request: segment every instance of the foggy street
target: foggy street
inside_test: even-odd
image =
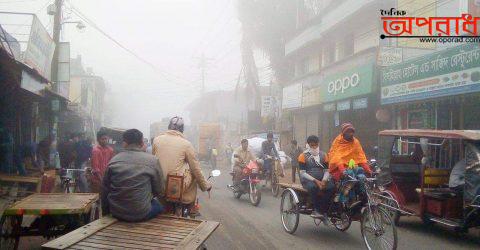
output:
[[[201,219],[216,220],[222,224],[207,241],[207,249],[363,249],[364,245],[361,235],[359,222],[353,222],[350,228],[345,232],[337,231],[333,226],[325,227],[324,225],[316,226],[312,218],[301,214],[297,231],[292,235],[285,232],[282,226],[280,216],[280,197],[274,198],[268,186],[262,189],[262,198],[258,207],[254,207],[248,200],[248,195],[244,194],[238,201],[226,186],[232,182],[228,167],[221,167],[222,176],[215,178],[210,200],[205,192],[200,195]],[[476,249],[480,243],[478,233],[463,237],[457,237],[453,231],[436,226],[429,229],[417,218],[402,217],[398,229],[398,249]]]
[[[0,0],[0,250],[75,249],[190,249],[277,249],[300,250],[306,249],[431,250],[480,249],[480,0],[41,0]]]

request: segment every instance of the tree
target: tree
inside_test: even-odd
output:
[[[290,35],[294,32],[296,23],[296,14],[297,0],[238,0],[237,5],[239,19],[242,25],[242,39],[241,48],[244,73],[247,85],[255,90],[257,97],[257,102],[259,105],[258,74],[253,53],[254,49],[259,49],[267,55],[270,61],[271,67],[277,79],[282,82],[287,78],[287,63],[285,59],[284,46],[285,42]]]

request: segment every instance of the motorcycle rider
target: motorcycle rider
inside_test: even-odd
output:
[[[167,177],[170,174],[175,174],[184,176],[184,188],[182,198],[182,204],[194,204],[196,200],[197,186],[203,191],[210,191],[212,187],[210,183],[205,178],[192,145],[183,135],[184,127],[184,123],[183,118],[176,116],[171,119],[168,126],[168,130],[163,134],[155,138],[154,140],[152,152],[159,160],[163,171],[163,176]]]
[[[233,186],[236,187],[239,185],[243,175],[243,169],[250,161],[254,161],[256,159],[255,158],[251,151],[249,150],[248,145],[248,140],[246,139],[242,139],[241,142],[241,146],[235,149],[233,154],[234,154],[233,178]]]
[[[301,154],[300,154],[298,158],[300,174],[300,180],[302,185],[308,192],[314,206],[314,210],[311,216],[320,219],[325,223],[327,218],[326,212],[327,213],[330,201],[334,193],[334,184],[330,179],[330,175],[328,171],[327,156],[325,153],[319,150],[319,138],[314,135],[310,135],[307,139],[308,148]],[[319,194],[321,190],[323,194]]]
[[[261,146],[262,159],[264,160],[263,167],[263,168],[266,173],[270,173],[271,172],[273,159],[279,159],[279,155],[273,140],[273,133],[268,131],[267,136],[267,140],[262,142],[262,148]]]

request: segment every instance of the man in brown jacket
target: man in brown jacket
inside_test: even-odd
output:
[[[199,162],[196,157],[193,146],[183,135],[184,124],[182,117],[175,117],[170,120],[168,128],[169,130],[154,139],[152,153],[159,159],[165,178],[170,174],[184,175],[184,180],[187,184],[182,195],[182,202],[185,204],[193,204],[196,200],[197,186],[203,191],[210,191],[211,187],[211,184],[207,182],[202,172]]]

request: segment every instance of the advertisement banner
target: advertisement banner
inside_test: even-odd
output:
[[[369,63],[354,67],[350,70],[335,74],[327,75],[320,85],[320,100],[322,103],[345,99],[357,96],[368,94],[372,92],[374,79],[373,76],[374,62],[369,62]]]
[[[301,83],[297,83],[283,88],[282,109],[300,108],[302,103],[302,85]]]
[[[23,57],[24,63],[32,67],[38,71],[43,77],[50,80],[51,69],[51,65],[54,52],[55,48],[55,44],[47,31],[35,15],[32,20],[32,24],[30,34],[30,38],[25,52]]]
[[[384,69],[381,75],[381,100],[382,104],[386,104],[417,100],[429,98],[461,94],[480,90],[480,48],[478,44],[465,44],[456,47],[435,53]]]

